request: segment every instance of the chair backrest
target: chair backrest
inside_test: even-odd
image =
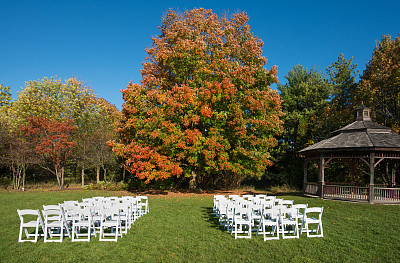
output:
[[[284,206],[280,208],[280,214],[281,218],[287,218],[292,219],[297,221],[298,219],[298,209],[296,208],[288,208]]]
[[[293,206],[293,200],[287,200],[281,199],[280,201],[279,199],[278,206],[285,206],[289,207]]]
[[[276,208],[278,207],[274,207],[272,208],[268,208],[263,210],[263,217],[264,219],[279,220],[280,214],[280,209]]]
[[[255,197],[257,197],[259,199],[264,199],[268,196],[265,194],[256,194]]]
[[[91,205],[92,205],[95,200],[93,199],[95,198],[82,198],[82,203],[87,203]]]
[[[276,198],[276,196],[267,196],[263,199],[268,200],[275,200]]]
[[[299,213],[300,216],[300,214],[304,215],[306,208],[307,210],[308,204],[296,204],[291,206],[293,207],[291,208],[295,208],[298,209]]]
[[[99,215],[101,214],[101,210],[104,208],[101,206],[97,206],[94,205],[86,207],[86,209],[89,209],[91,213],[92,216]]]
[[[50,220],[52,221],[56,220],[58,221],[62,219],[63,218],[63,214],[61,210],[42,210],[42,213],[44,217],[45,221],[49,221]]]
[[[18,214],[21,222],[37,221],[38,222],[42,225],[43,225],[43,222],[39,209],[34,210],[32,209],[27,209],[21,210],[17,209]],[[25,220],[24,218],[25,216]]]
[[[252,209],[250,208],[245,208],[240,206],[236,206],[234,207],[234,211],[233,218],[234,216],[234,221],[237,220],[243,219],[251,221],[252,219]]]
[[[310,207],[305,210],[305,216],[308,217],[313,216],[309,214],[313,214],[317,215],[317,213],[320,220],[322,218],[323,210],[324,207]]]
[[[61,210],[61,207],[58,205],[43,205],[43,209],[44,211],[49,210]]]
[[[262,204],[265,210],[265,208],[270,208],[274,207],[274,203],[275,204],[273,200],[265,200],[261,202],[261,206]]]
[[[74,200],[72,201],[64,201],[64,204],[67,205],[77,205],[80,203],[78,201]]]
[[[112,207],[110,208],[102,209],[101,211],[102,221],[115,220],[121,221],[120,220],[120,209],[117,207]]]
[[[90,220],[91,222],[92,216],[90,209],[86,209],[77,207],[75,207],[69,212],[72,217],[73,220]]]
[[[27,209],[21,210],[17,209],[18,214],[20,217],[25,215],[29,215],[40,216],[40,212],[37,208],[36,210],[31,209]]]

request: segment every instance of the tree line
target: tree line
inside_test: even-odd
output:
[[[116,107],[105,100],[96,96],[91,89],[83,85],[81,81],[75,78],[67,79],[64,84],[60,79],[50,78],[45,78],[41,80],[26,82],[25,88],[21,90],[16,99],[12,101],[9,87],[0,85],[0,106],[1,116],[0,120],[1,156],[1,163],[11,175],[12,185],[16,190],[24,187],[27,170],[35,167],[54,175],[57,181],[59,188],[63,188],[66,167],[70,173],[79,169],[82,185],[85,183],[85,171],[94,169],[96,173],[96,181],[106,180],[107,168],[118,169],[117,160],[106,142],[117,137],[116,128],[120,118],[120,112]]]
[[[329,136],[331,132],[351,122],[353,118],[353,109],[363,103],[371,108],[377,122],[390,127],[399,133],[400,36],[394,39],[385,35],[378,42],[370,60],[360,76],[353,58],[346,59],[342,53],[323,73],[314,67],[310,69],[298,64],[287,73],[285,84],[278,83],[276,66],[266,69],[267,58],[262,55],[263,42],[251,32],[246,13],[219,16],[209,10],[199,8],[183,12],[169,10],[163,17],[159,35],[152,38],[152,46],[146,49],[147,57],[143,64],[141,84],[130,83],[122,93],[125,101],[121,112],[105,100],[97,97],[77,79],[69,79],[64,83],[53,78],[27,82],[25,89],[20,92],[17,99],[12,102],[8,86],[0,86],[1,120],[1,149],[2,162],[11,172],[14,188],[22,187],[28,166],[34,165],[54,174],[61,189],[66,168],[80,171],[83,185],[86,171],[95,170],[98,183],[101,170],[105,181],[107,170],[117,173],[134,187],[146,185],[152,187],[229,188],[238,187],[244,181],[267,185],[288,184],[300,187],[302,178],[302,160],[297,151]],[[279,84],[276,92],[269,87],[272,83]]]

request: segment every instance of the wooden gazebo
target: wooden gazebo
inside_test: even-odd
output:
[[[332,137],[314,144],[298,152],[305,157],[304,174],[304,192],[310,195],[319,196],[320,198],[367,202],[372,203],[400,203],[400,188],[396,188],[396,172],[400,163],[400,136],[391,129],[372,121],[370,115],[370,108],[363,106],[359,106],[355,111],[355,118],[354,122],[332,133]],[[345,161],[350,159],[357,160],[364,162],[369,168],[369,172],[370,176],[369,185],[361,186],[351,186],[340,184],[333,184],[325,183],[325,169],[332,160],[341,161]],[[392,165],[391,178],[391,185],[374,185],[375,168],[384,160],[391,160]],[[319,169],[318,182],[307,182],[308,162],[317,160]]]

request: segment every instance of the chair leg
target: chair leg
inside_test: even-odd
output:
[[[22,233],[23,231],[22,224],[20,224],[20,229],[19,233],[18,242],[22,242]]]
[[[35,242],[36,243],[38,239],[39,231],[39,221],[36,226],[35,235],[34,243]]]

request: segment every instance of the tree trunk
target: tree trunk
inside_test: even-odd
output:
[[[64,167],[62,167],[61,170],[61,189],[65,188],[64,187]]]
[[[197,187],[197,183],[196,178],[197,176],[194,170],[193,172],[192,170],[191,177],[189,184],[189,188],[192,190],[195,190]]]
[[[103,167],[104,175],[104,181],[107,182],[106,177],[106,171],[105,167]]]
[[[22,173],[22,188],[25,189],[25,182],[26,172],[26,168],[24,165]]]
[[[55,169],[55,173],[56,175],[57,181],[59,188],[60,190],[61,188],[61,183],[60,178],[61,180],[60,171],[57,169]]]
[[[99,183],[100,179],[100,166],[97,166],[96,168],[96,172],[97,178],[96,176],[97,181],[97,185]]]
[[[81,177],[82,187],[83,187],[85,183],[85,178],[84,180],[85,175],[85,171],[83,167],[81,169]]]

